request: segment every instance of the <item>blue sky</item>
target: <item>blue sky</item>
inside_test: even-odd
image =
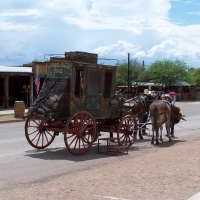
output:
[[[137,59],[142,62],[143,60],[147,65],[157,60],[170,59],[172,60],[177,59],[184,60],[189,67],[200,67],[200,0],[97,0],[31,0],[27,1],[21,0],[0,0],[1,4],[0,9],[0,66],[18,66],[36,59],[44,62],[44,56],[48,58],[47,54],[63,54],[70,51],[83,51],[93,53],[97,53],[99,58],[114,59],[121,61],[127,60],[129,52],[131,59]],[[100,60],[106,64],[114,64],[107,61]]]

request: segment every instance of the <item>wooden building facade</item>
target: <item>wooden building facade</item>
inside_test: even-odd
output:
[[[26,104],[31,103],[27,100],[32,98],[30,91],[33,87],[33,78],[32,67],[12,67],[0,66],[0,104],[1,108],[6,109],[7,109],[14,106],[15,101],[24,101]],[[27,97],[28,94],[28,98]]]
[[[26,107],[29,107],[33,102],[37,96],[35,89],[34,78],[40,73],[41,78],[40,81],[40,88],[46,76],[46,63],[42,62],[34,62],[31,64],[25,64],[22,66],[8,67],[10,66],[0,66],[0,109],[8,109],[14,107],[15,101],[24,101]]]

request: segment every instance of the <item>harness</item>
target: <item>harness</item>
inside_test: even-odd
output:
[[[140,97],[135,97],[134,99],[136,102],[138,104],[145,108],[145,113],[141,113],[141,110],[139,105],[138,107],[138,111],[139,115],[144,114],[144,115],[149,112],[149,108],[147,102],[146,97],[142,96],[138,96]]]
[[[167,101],[165,101],[170,107],[171,112],[170,123],[171,125],[179,123],[180,119],[178,119],[175,117],[173,116],[175,116],[174,111],[174,104]]]
[[[170,109],[170,111],[172,111],[172,106],[168,101],[164,100],[161,101],[165,102],[165,112],[158,113],[158,115],[161,115],[166,113],[167,107],[166,105],[169,105]],[[152,116],[154,115],[149,115]],[[171,113],[173,112],[169,112]],[[157,104],[156,105],[157,107]],[[173,114],[171,114],[171,115],[172,115]],[[171,117],[170,116],[170,118],[171,118]]]
[[[174,115],[174,111],[173,107],[174,109],[174,104],[171,103],[165,100],[163,100],[165,103],[165,105],[168,104],[170,108],[170,112],[171,114],[170,119],[170,123],[171,125],[179,123],[180,120],[173,117],[176,115]],[[161,113],[158,115],[163,114],[165,113]]]

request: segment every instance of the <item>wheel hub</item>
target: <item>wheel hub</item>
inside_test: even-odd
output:
[[[86,134],[86,131],[81,129],[81,131],[80,129],[77,133],[77,137],[79,138],[83,138]]]
[[[40,123],[38,127],[38,129],[40,133],[44,132],[44,126],[43,125],[45,124],[41,123]]]

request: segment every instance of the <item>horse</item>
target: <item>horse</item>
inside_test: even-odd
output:
[[[159,144],[158,137],[159,139],[159,127],[160,129],[160,141],[163,141],[162,136],[162,126],[165,122],[166,126],[167,132],[167,137],[169,138],[169,142],[173,141],[172,140],[170,134],[170,127],[171,125],[179,123],[180,119],[185,120],[183,117],[185,116],[183,114],[182,116],[181,110],[180,108],[176,106],[171,104],[167,101],[163,100],[155,100],[150,106],[150,116],[152,124],[152,130],[153,134],[152,137],[151,144],[154,144],[154,132],[156,132],[156,144]]]

